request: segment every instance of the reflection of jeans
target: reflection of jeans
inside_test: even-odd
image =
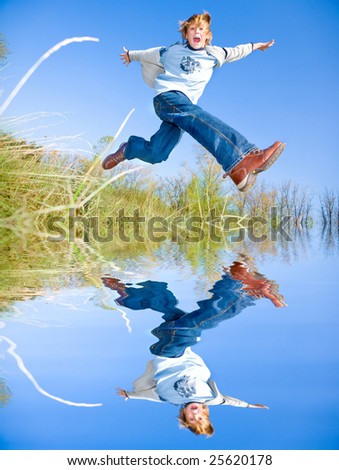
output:
[[[186,312],[176,307],[178,302],[172,292],[167,289],[167,284],[162,282],[148,281],[139,284],[140,288],[126,287],[127,296],[117,300],[120,304],[132,309],[137,310],[149,308],[162,313],[165,321],[151,332],[160,340],[149,348],[154,355],[169,357],[180,357],[184,352],[186,348],[197,343],[203,330],[216,327],[221,321],[232,318],[248,306],[255,304],[253,300],[242,288],[242,283],[225,274],[222,279],[216,282],[211,290],[212,297],[198,302],[199,308],[191,312]]]
[[[186,95],[177,91],[171,91],[157,95],[154,99],[154,105],[156,113],[163,122],[158,130],[149,141],[137,136],[130,136],[125,152],[125,157],[129,159],[138,158],[146,162],[154,164],[166,160],[182,136],[182,130],[187,132],[213,155],[226,172],[231,170],[245,156],[256,147],[247,141],[245,137],[217,118],[206,112],[198,106],[192,103]]]

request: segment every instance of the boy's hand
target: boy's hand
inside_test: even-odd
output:
[[[266,406],[261,404],[249,404],[249,408],[257,408],[266,409],[270,409]]]
[[[126,401],[128,398],[126,391],[118,387],[116,389],[117,394],[120,396],[124,397]]]
[[[268,42],[264,42],[254,43],[253,46],[253,51],[258,49],[264,51],[273,46],[275,42],[273,38],[272,40]]]
[[[122,60],[124,65],[128,66],[130,64],[131,60],[130,61],[128,50],[124,47],[123,46],[124,53],[121,53],[120,56],[121,60]]]

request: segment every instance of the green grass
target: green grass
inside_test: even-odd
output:
[[[136,167],[126,162],[110,172],[103,172],[97,153],[92,160],[78,154],[71,156],[36,145],[2,132],[0,138],[0,238],[2,282],[0,289],[0,305],[6,307],[14,301],[42,294],[46,287],[56,288],[74,282],[101,287],[100,276],[110,268],[113,259],[120,269],[124,269],[125,261],[154,253],[165,243],[177,245],[179,255],[188,259],[194,269],[211,262],[215,251],[230,244],[230,238],[248,227],[253,218],[262,218],[268,222],[262,229],[265,233],[286,215],[291,215],[290,225],[299,228],[311,227],[317,215],[312,210],[312,193],[291,182],[274,187],[261,183],[245,195],[236,191],[229,180],[222,180],[222,170],[213,157],[201,149],[197,149],[197,171],[187,170],[176,177],[157,180],[144,168]],[[330,210],[334,221],[338,219],[338,199],[327,190],[321,198],[323,210],[322,217]],[[262,252],[276,252],[276,244],[268,238],[255,247]],[[126,220],[122,231],[118,221],[123,215]],[[253,233],[260,238],[260,230],[256,227]],[[272,206],[277,208],[273,218],[271,211]],[[65,235],[61,241],[57,241],[61,233]],[[136,224],[136,215],[143,221]],[[94,235],[95,227],[101,241]],[[134,222],[126,222],[129,216]]]

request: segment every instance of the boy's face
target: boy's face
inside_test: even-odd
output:
[[[199,403],[190,403],[185,407],[184,411],[186,419],[189,424],[192,424],[199,421],[203,421],[205,418],[206,412],[203,404]]]
[[[185,38],[188,42],[191,48],[196,49],[200,49],[205,47],[207,42],[210,38],[211,35],[208,28],[206,24],[202,23],[192,24],[188,26],[186,36]]]

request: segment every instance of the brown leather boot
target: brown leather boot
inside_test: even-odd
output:
[[[125,289],[126,286],[123,282],[116,278],[106,277],[101,277],[102,281],[105,286],[113,290],[118,292],[121,297],[123,298],[127,296]]]
[[[127,145],[127,143],[126,142],[121,144],[119,148],[116,152],[109,155],[103,160],[102,165],[103,169],[108,170],[109,170],[113,168],[126,159],[124,155],[124,152]]]
[[[279,141],[277,141],[272,145],[264,150],[257,149],[253,151],[245,157],[229,172],[224,174],[223,177],[225,178],[229,176],[241,192],[245,192],[251,188],[255,182],[257,175],[266,170],[276,161],[286,146],[286,144]]]
[[[233,278],[233,279],[241,281],[243,285],[242,289],[248,292],[248,294],[256,299],[265,298],[271,300],[275,307],[283,307],[287,306],[284,298],[278,291],[278,285],[273,281],[268,279],[263,275],[253,270],[251,266],[247,263],[242,261],[237,261],[229,268],[229,272]]]

